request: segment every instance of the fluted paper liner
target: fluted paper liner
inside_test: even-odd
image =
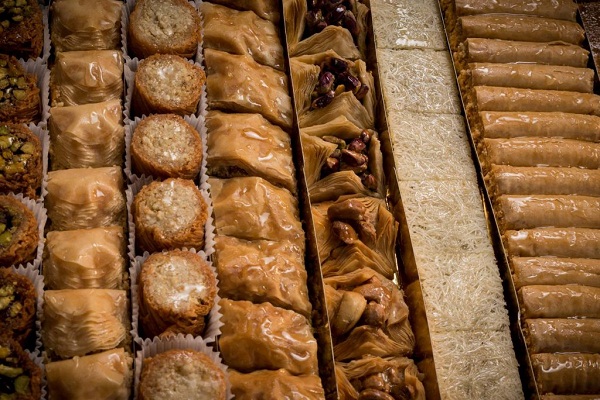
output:
[[[36,201],[43,203],[43,199],[44,199],[47,193],[47,174],[48,170],[49,148],[50,141],[48,132],[45,126],[46,125],[40,126],[30,123],[28,127],[40,140],[41,144],[42,152],[42,180],[41,184]]]

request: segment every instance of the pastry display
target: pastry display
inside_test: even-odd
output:
[[[33,283],[25,276],[19,274],[8,268],[0,268],[0,316],[3,322],[0,328],[0,336],[10,337],[23,345],[31,332],[34,328],[34,324],[36,309],[36,292]]]
[[[201,28],[200,17],[196,9],[188,2],[184,0],[170,0],[166,1],[156,0],[139,0],[134,3],[134,7],[129,17],[128,32],[128,48],[132,55],[140,59],[156,54],[174,54],[182,57],[193,58],[201,40]]]
[[[31,198],[36,198],[41,185],[43,172],[42,156],[42,146],[39,137],[23,124],[16,124],[9,123],[5,124],[0,124],[0,147],[1,151],[0,166],[0,192],[5,194],[10,193],[22,193]]]
[[[0,387],[0,395],[2,398],[19,400],[35,400],[41,398],[42,372],[39,366],[31,360],[29,354],[24,351],[18,343],[11,339],[4,336],[0,335],[0,364],[1,368],[0,377],[1,386]]]
[[[130,149],[134,172],[139,175],[143,174],[160,178],[174,178],[193,179],[198,176],[201,167],[203,150],[201,137],[197,130],[180,116],[173,114],[154,114],[141,120],[134,129]]]
[[[43,270],[46,289],[83,289],[90,288],[121,289],[125,288],[125,271],[126,267],[125,246],[125,234],[122,226],[109,226],[96,228],[61,231],[51,231],[46,234],[46,238],[43,256]]]
[[[2,21],[2,28],[0,32],[0,53],[4,53],[12,55],[18,58],[26,59],[31,58],[35,59],[41,56],[44,40],[44,31],[42,10],[39,3],[35,0],[9,0],[2,3],[2,11],[0,14]]]
[[[271,183],[285,188],[294,193],[296,189],[295,170],[292,156],[290,136],[278,126],[272,124],[259,114],[249,114],[239,113],[229,114],[218,111],[211,111],[207,113],[206,122],[208,133],[207,171],[209,175],[221,178],[227,178],[249,176],[257,176],[263,178]],[[237,146],[230,146],[232,142],[236,142]]]
[[[234,370],[228,370],[228,374],[232,387],[232,392],[236,399],[243,400],[250,400],[259,398],[266,399],[299,398],[307,400],[311,400],[324,399],[325,394],[319,378],[314,375],[292,375],[284,369],[277,370],[260,370],[249,373],[241,373]]]
[[[132,367],[133,359],[122,347],[86,356],[77,357],[70,359],[50,362],[45,365],[48,388],[48,398],[52,400],[65,399],[81,400],[93,398],[108,398],[118,400],[126,400],[130,398],[133,375]]]
[[[67,0],[53,1],[50,8],[51,14],[51,40],[56,52],[91,50],[115,50],[121,48],[121,18],[123,3],[116,0],[82,0],[74,2]]]
[[[38,85],[38,80],[36,76],[27,72],[21,63],[13,56],[0,54],[0,88],[2,97],[0,100],[0,121],[5,122],[22,123],[37,122],[41,111],[40,89]]]
[[[142,263],[139,278],[139,298],[141,326],[146,337],[150,337],[168,334],[191,334],[195,336],[201,336],[205,327],[205,318],[213,307],[217,290],[216,283],[216,277],[205,259],[199,255],[188,251],[173,250],[160,253],[154,253]]]
[[[124,64],[121,50],[89,50],[87,51],[77,51],[57,52],[56,61],[52,69],[50,82],[51,100],[51,106],[70,106],[102,102],[121,98],[123,94],[123,68]]]
[[[48,173],[48,193],[45,200],[51,230],[68,230],[104,227],[115,225],[123,225],[125,221],[126,205],[124,191],[124,184],[122,171],[120,167],[104,167],[102,168],[82,168],[53,171]]]
[[[33,212],[24,204],[19,200],[14,197],[7,195],[0,195],[0,267],[9,267],[13,265],[24,264],[34,259],[39,241],[39,233],[38,222]]]
[[[204,246],[205,224],[207,220],[207,205],[202,194],[193,181],[174,178],[170,178],[164,181],[155,181],[143,187],[134,199],[132,210],[135,227],[136,246],[141,252],[146,251],[151,252],[186,247],[201,250]]]
[[[83,105],[56,107],[50,109],[49,129],[50,135],[50,152],[51,166],[53,170],[90,167],[96,168],[114,166],[120,166],[123,158],[125,143],[125,129],[123,125],[122,107],[119,99],[114,99],[104,102],[87,104]]]
[[[192,350],[179,350],[178,349],[163,352],[143,360],[141,376],[138,392],[138,398],[142,400],[174,399],[207,400],[226,400],[226,382],[225,373],[206,355],[200,352]]]
[[[42,330],[42,339],[45,349],[52,357],[62,359],[85,355],[104,350],[127,346],[129,327],[129,304],[126,290],[98,289],[65,289],[63,290],[45,290],[44,295]]]
[[[137,116],[148,115],[155,113],[172,113],[180,115],[188,115],[193,114],[197,111],[202,91],[202,87],[206,79],[202,68],[179,56],[173,55],[154,55],[140,61],[135,75],[132,102],[133,113]]]

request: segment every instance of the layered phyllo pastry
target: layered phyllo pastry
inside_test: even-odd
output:
[[[298,397],[305,400],[321,400],[325,398],[325,394],[320,379],[317,375],[293,375],[284,369],[272,370],[260,370],[249,373],[242,373],[229,369],[228,374],[232,387],[232,392],[236,399],[241,400],[251,400],[259,398],[266,399],[281,399]]]

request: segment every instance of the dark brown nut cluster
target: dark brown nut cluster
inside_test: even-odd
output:
[[[332,173],[342,171],[350,170],[357,174],[366,188],[373,191],[377,190],[377,182],[373,174],[369,172],[368,144],[370,140],[370,133],[366,130],[361,133],[360,137],[347,141],[334,136],[323,136],[322,139],[338,146],[334,151],[327,159],[321,171],[321,179]]]
[[[359,33],[359,28],[355,14],[353,12],[353,8],[350,1],[338,0],[314,0],[309,1],[310,9],[306,16],[307,31],[309,36],[323,30],[329,25],[335,25],[345,27],[352,35],[356,39]]]
[[[25,75],[25,71],[18,64],[10,62],[7,58],[0,58],[0,104],[8,103],[13,104],[17,101],[26,99],[27,95],[27,90],[29,83]]]
[[[0,125],[0,176],[10,177],[10,176],[26,172],[27,164],[33,155],[36,149],[36,144],[25,140],[11,133],[10,128],[6,125]]]
[[[3,315],[5,317],[13,318],[17,317],[22,310],[23,306],[17,299],[16,287],[10,283],[6,283],[2,286],[0,286],[0,315]]]
[[[331,103],[335,96],[350,90],[359,101],[363,99],[369,90],[368,85],[362,83],[359,78],[353,75],[349,68],[348,62],[342,59],[331,57],[321,64],[321,71],[319,77],[319,81],[311,97],[312,101],[311,105],[311,109],[322,108]]]
[[[414,398],[407,388],[404,377],[404,373],[396,368],[390,367],[384,371],[361,377],[361,379],[352,381],[353,386],[359,391],[359,400],[385,400],[408,399]]]
[[[32,14],[33,10],[31,9],[31,5],[28,4],[27,0],[4,0],[0,2],[0,33],[7,29],[12,25],[19,23]]]

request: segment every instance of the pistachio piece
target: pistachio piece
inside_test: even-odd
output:
[[[25,172],[25,167],[23,163],[21,162],[17,162],[15,163],[9,164],[5,166],[4,171],[7,175],[12,175]]]
[[[330,91],[325,94],[319,97],[318,97],[312,102],[311,107],[314,108],[323,108],[330,104],[334,97],[334,91]]]
[[[15,5],[19,7],[27,5],[27,0],[16,0],[15,3]]]
[[[370,174],[366,173],[368,174],[364,174],[361,180],[364,186],[368,189],[374,191],[376,191],[378,186],[377,181],[374,175]]]
[[[16,22],[20,22],[23,21],[24,18],[23,15],[14,15],[12,18],[12,20]]]
[[[2,157],[6,160],[12,160],[13,154],[10,150],[11,149],[3,149],[1,155],[2,153]]]
[[[365,97],[369,90],[369,88],[368,86],[363,84],[360,87],[354,94],[356,98],[360,101],[361,100]]]
[[[4,296],[0,297],[0,310],[4,310],[8,308],[10,304],[14,301],[14,295],[6,295],[8,296]]]
[[[15,378],[20,375],[24,373],[22,368],[6,366],[7,365],[0,364],[0,375],[5,376],[12,378]]]
[[[331,173],[339,171],[340,167],[340,163],[338,158],[328,157],[323,168],[323,171],[325,175],[327,175]]]
[[[10,347],[0,346],[0,359],[4,359],[8,357],[11,353]]]
[[[27,87],[27,83],[24,76],[22,76],[17,78],[16,86],[20,89],[24,89]]]
[[[20,147],[21,152],[25,153],[26,154],[33,154],[35,150],[35,148],[34,144],[30,142],[27,142]]]
[[[27,95],[25,90],[19,89],[15,89],[13,92],[13,96],[18,100],[23,100],[25,99]]]
[[[10,8],[10,7],[14,7],[16,5],[16,1],[14,0],[8,0],[3,2],[4,6]]]
[[[5,79],[0,79],[0,89],[4,89],[8,87],[10,84],[8,80],[9,79],[3,78]]]
[[[0,246],[5,246],[9,244],[12,240],[12,233],[9,231],[4,231],[4,232],[0,234]]]
[[[349,150],[361,153],[362,152],[366,149],[366,145],[360,138],[356,138],[352,140],[348,146],[348,150]]]
[[[328,92],[333,89],[333,87],[335,79],[334,75],[330,72],[327,71],[322,73],[319,79],[319,83],[317,92],[319,93],[317,94],[324,94]]]
[[[0,149],[2,149],[2,150],[10,148],[12,144],[12,138],[8,136],[0,136]]]
[[[9,309],[9,316],[12,318],[14,318],[19,315],[23,308],[23,305],[19,302],[13,302]]]
[[[21,142],[17,140],[18,141],[12,141],[14,142],[10,145],[10,149],[13,153],[17,151],[18,151],[22,144]],[[14,160],[14,157],[13,158]]]
[[[334,92],[334,96],[337,96],[345,92],[346,90],[346,89],[345,85],[342,84],[337,86]]]
[[[11,284],[8,284],[1,287],[0,288],[0,297],[4,297],[8,296],[13,295],[15,291],[15,287]]]
[[[21,375],[16,378],[14,385],[16,393],[23,394],[28,394],[30,391],[30,378],[25,375]]]

